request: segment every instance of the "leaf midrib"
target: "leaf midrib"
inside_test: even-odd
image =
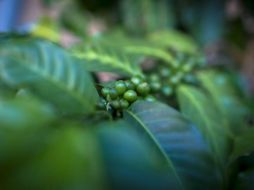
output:
[[[163,60],[167,63],[174,67],[176,66],[176,63],[175,63],[173,58],[164,50],[156,48],[150,47],[143,47],[127,46],[125,49],[127,52],[135,54],[135,53],[137,54],[141,53],[139,54],[149,55]],[[152,52],[154,53],[151,53]]]
[[[197,100],[196,102],[196,98],[195,98],[190,94],[192,93],[188,93],[187,89],[183,88],[181,90],[186,92],[181,94],[186,94],[187,98],[188,96],[190,101],[191,100],[193,102],[197,109],[200,114],[200,118],[203,118],[206,125],[207,126],[209,126],[209,122],[208,119],[202,110],[201,105],[200,107]],[[206,127],[206,130],[207,128],[209,133],[211,136],[211,140],[210,140],[212,143],[212,147],[213,145],[216,149],[216,151],[217,157],[219,153],[218,154],[219,147],[215,141],[212,139],[216,139],[215,133],[214,135],[212,128],[211,130],[210,127]],[[216,156],[216,158],[218,162],[218,157],[217,158]],[[221,160],[220,161],[221,163]]]
[[[90,61],[98,61],[103,64],[106,65],[113,65],[113,66],[122,70],[131,75],[133,75],[133,73],[135,73],[139,74],[139,72],[134,72],[132,68],[131,70],[130,63],[128,62],[118,61],[116,58],[114,62],[112,62],[113,61],[109,62],[103,61],[103,57],[109,55],[100,55],[96,57],[92,58],[86,55],[89,53],[73,53],[73,57],[74,56],[80,59],[86,59]],[[119,62],[122,64],[116,64],[115,62]],[[94,53],[98,55],[97,52],[92,52]]]
[[[221,107],[221,103],[220,103],[221,101],[219,97],[221,97],[221,94],[217,93],[217,91],[216,90],[212,91],[210,89],[216,89],[216,87],[211,81],[207,80],[206,79],[202,73],[200,73],[199,76],[201,80],[205,82],[205,83],[209,89],[206,90],[208,90],[208,91],[211,95],[214,100],[214,102],[215,104],[225,117],[226,116],[227,116],[226,112],[225,112],[224,108]],[[233,138],[234,138],[235,135],[234,135],[233,131],[229,129],[227,131],[230,137]],[[229,127],[230,123],[230,121],[226,119],[223,119],[224,122],[227,127]],[[209,75],[209,74],[210,73],[206,74]]]
[[[169,158],[165,151],[163,149],[160,144],[156,139],[154,135],[147,129],[145,125],[134,113],[129,110],[126,110],[126,112],[136,120],[140,125],[143,129],[148,135],[155,144],[157,148],[162,155],[166,161],[169,168],[171,168],[181,187],[181,189],[185,189],[183,184],[182,183],[180,178],[176,171],[174,166],[172,162]]]

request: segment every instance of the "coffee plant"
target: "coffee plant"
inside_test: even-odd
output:
[[[170,18],[174,18],[170,11],[166,9],[167,1],[147,1],[121,1],[125,30],[147,35],[138,36],[127,34],[123,30],[113,29],[95,36],[89,36],[83,31],[78,19],[73,22],[80,11],[69,17],[61,17],[65,29],[79,36],[80,40],[67,47],[63,47],[58,39],[50,37],[47,32],[9,33],[0,34],[0,189],[44,189],[135,190],[247,190],[254,189],[254,161],[253,98],[246,93],[243,80],[237,70],[231,70],[224,66],[208,64],[205,53],[200,45],[188,35],[173,29],[167,29],[173,22],[161,19],[160,10]],[[129,7],[145,7],[143,16],[137,18],[137,11],[129,12]],[[140,31],[136,32],[136,28],[148,14],[153,22],[145,20]],[[102,74],[110,76],[109,80],[105,80]],[[97,6],[91,1],[91,9]],[[156,11],[150,14],[153,7]]]

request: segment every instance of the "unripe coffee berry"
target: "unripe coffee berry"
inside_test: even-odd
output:
[[[110,93],[110,89],[106,87],[105,87],[101,89],[101,93],[103,97],[108,97],[106,96]]]
[[[138,77],[133,77],[132,79],[131,77],[131,82],[136,86],[138,86],[142,81],[142,79]]]
[[[149,95],[145,97],[145,100],[149,102],[152,102],[156,100],[154,96]]]
[[[129,90],[125,92],[123,97],[125,97],[123,98],[129,102],[133,102],[136,101],[138,97],[136,92],[133,90]]]
[[[115,84],[115,89],[118,95],[120,95],[124,93],[127,89],[126,84],[125,86],[125,82],[121,81],[117,81]]]
[[[120,102],[117,100],[115,100],[111,102],[112,107],[115,109],[120,109]]]
[[[129,102],[127,100],[123,99],[120,100],[120,105],[121,109],[127,109],[129,106]]]
[[[162,89],[162,94],[165,96],[171,96],[173,93],[173,88],[169,86],[163,86]]]
[[[111,88],[109,94],[111,99],[113,100],[117,98],[118,97],[118,93],[117,92],[113,87],[112,90]]]
[[[151,82],[150,85],[151,90],[154,92],[156,92],[160,90],[162,85],[161,84],[160,82]]]
[[[140,84],[137,86],[137,92],[142,95],[147,95],[149,93],[150,89],[149,85],[147,84],[149,83],[144,82]]]
[[[128,90],[134,90],[135,88],[135,86],[131,81],[127,80],[126,82],[125,80],[125,85]]]

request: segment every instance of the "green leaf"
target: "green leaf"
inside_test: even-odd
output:
[[[170,48],[181,52],[192,53],[196,53],[198,49],[198,47],[194,40],[192,39],[188,36],[178,31],[170,30],[172,31],[160,31],[153,33],[149,36],[150,41],[156,44],[166,48]]]
[[[123,34],[119,35],[117,35],[113,33],[114,34],[102,36],[101,38],[97,39],[92,43],[98,43],[102,47],[109,49],[111,48],[115,52],[121,52],[128,56],[128,58],[133,58],[131,61],[137,62],[141,60],[145,57],[153,58],[164,62],[170,66],[176,67],[177,65],[173,53],[169,51],[165,48],[144,38],[136,38],[128,36]],[[116,43],[112,43],[113,40]]]
[[[228,157],[231,146],[231,135],[229,131],[228,127],[219,111],[212,102],[210,97],[202,91],[197,88],[189,86],[181,86],[177,90],[177,94],[180,105],[181,112],[193,122],[195,123],[200,130],[211,147],[215,155],[216,159],[218,163],[223,168],[226,161]]]
[[[249,129],[240,134],[237,135],[234,139],[234,145],[233,150],[230,157],[230,161],[232,162],[236,160],[238,158],[242,156],[247,156],[251,154],[254,150],[254,129],[250,128],[252,129]]]
[[[135,54],[144,56],[148,57],[152,57],[160,60],[163,61],[169,65],[175,67],[177,66],[177,63],[176,63],[174,58],[172,54],[163,48],[156,46],[155,46],[151,44],[146,44],[148,45],[138,45],[132,46],[134,45],[129,45],[123,48],[129,54]]]
[[[59,42],[60,40],[60,35],[59,28],[56,22],[55,22],[51,19],[50,18],[45,16],[45,17],[40,18],[40,19],[32,29],[31,34],[33,36],[43,38],[49,40],[53,42]]]
[[[2,43],[0,49],[0,67],[1,69],[0,76],[5,83],[15,88],[19,89],[24,87],[32,91],[33,93],[55,105],[60,112],[65,114],[72,113],[84,113],[93,111],[98,98],[98,95],[91,78],[81,63],[69,56],[68,53],[59,47],[49,42],[35,39],[23,39],[8,41],[6,43]]]
[[[247,109],[233,84],[229,74],[227,74],[210,70],[211,71],[203,71],[198,73],[198,77],[201,82],[203,86],[210,94],[212,99],[223,115],[223,116],[227,121],[233,133],[236,135],[240,132],[246,129],[244,126],[245,126],[245,118],[247,114],[248,116],[248,109]]]
[[[74,47],[71,49],[73,56],[79,59],[83,64],[87,71],[99,72],[103,71],[108,72],[115,72],[124,75],[129,76],[138,75],[142,75],[141,69],[140,69],[138,64],[136,64],[136,60],[122,51],[116,48],[99,44],[94,45],[96,44],[91,45],[87,44],[89,45],[83,45]]]
[[[185,119],[180,113],[165,105],[157,102],[136,102],[124,115],[125,120],[129,122],[137,131],[140,135],[141,138],[144,138],[149,141],[155,152],[160,155],[165,164],[165,167],[168,167],[172,180],[178,183],[178,189],[221,189],[222,185],[222,176],[218,166],[215,162],[214,156],[211,150],[199,131],[198,128]]]
[[[137,189],[156,190],[154,189],[166,190],[171,188],[174,189],[178,189],[174,180],[174,178],[170,178],[167,167],[162,162],[159,155],[154,153],[151,147],[147,142],[142,140],[138,134],[125,122],[116,122],[114,123],[103,123],[102,129],[101,127],[97,132],[102,152],[104,156],[105,169],[107,170],[107,175],[112,189],[119,189],[126,190],[133,189]]]

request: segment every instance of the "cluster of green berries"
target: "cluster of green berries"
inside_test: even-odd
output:
[[[166,97],[172,96],[173,95],[175,90],[174,89],[181,83],[189,83],[194,84],[198,81],[193,73],[194,68],[197,66],[197,62],[195,59],[189,58],[187,60],[187,58],[183,56],[179,58],[178,58],[174,67],[170,67],[166,65],[161,65],[158,67],[154,69],[149,73],[147,78],[151,88],[151,92],[156,94],[160,94]]]
[[[126,109],[133,103],[137,100],[140,99],[149,100],[147,101],[152,101],[155,99],[151,96],[149,96],[150,89],[150,85],[143,79],[140,77],[134,77],[129,80],[123,81],[124,80],[119,80],[109,87],[103,87],[101,90],[101,94],[103,98],[100,100],[99,107],[104,109],[108,109],[112,108],[119,111]]]

